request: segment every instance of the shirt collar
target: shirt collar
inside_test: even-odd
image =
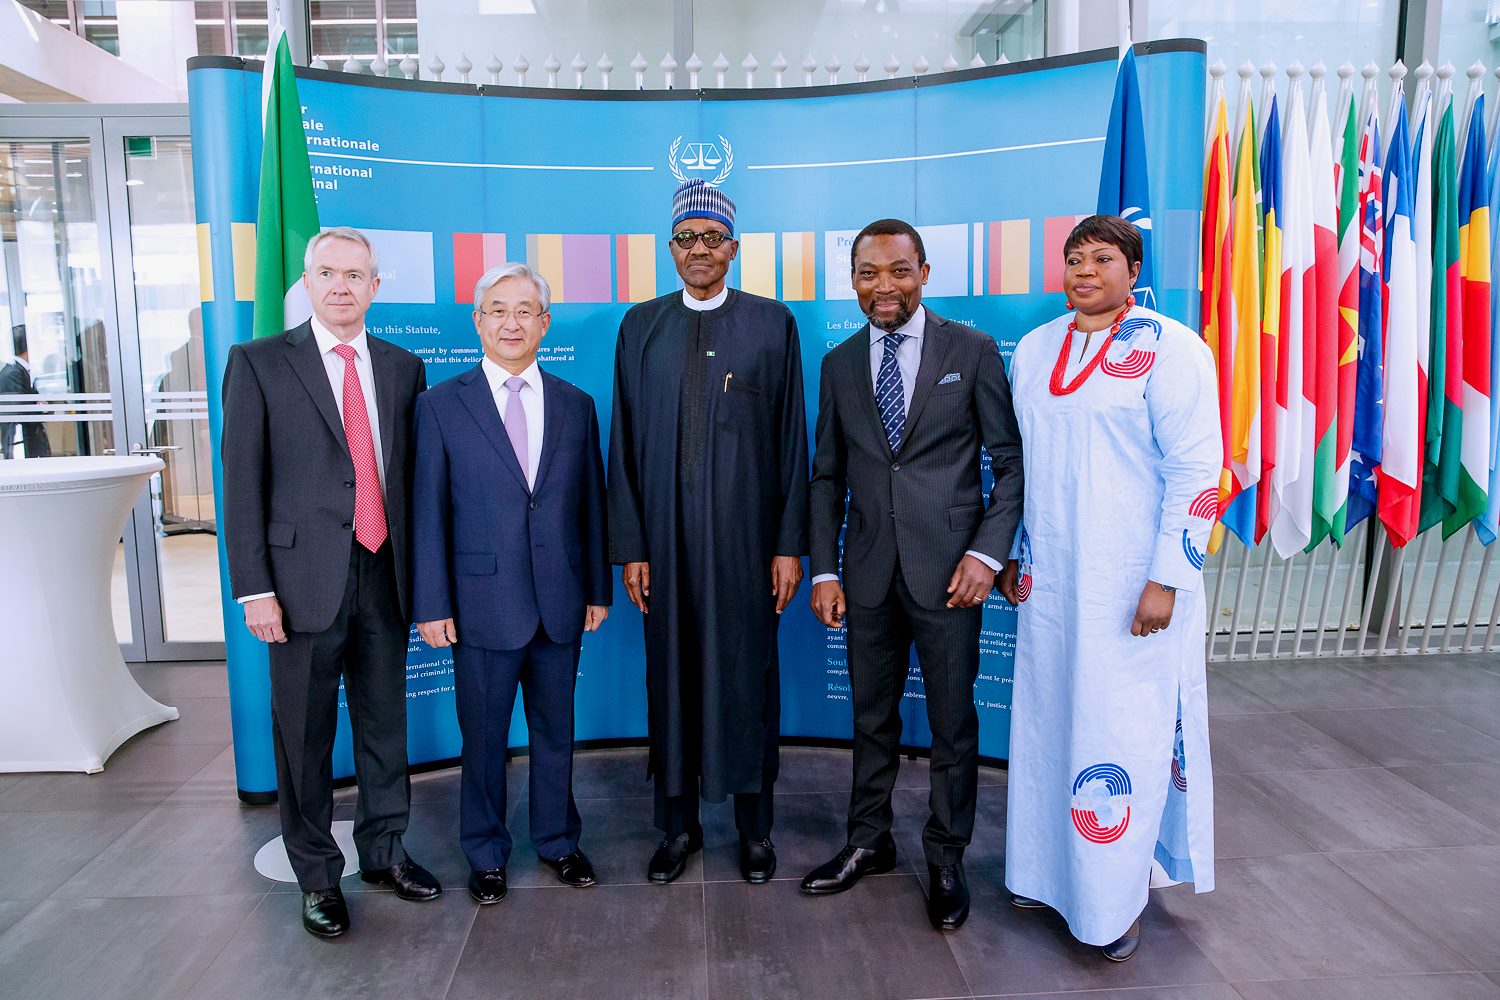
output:
[[[685,288],[682,292],[683,304],[692,311],[709,311],[718,308],[724,304],[728,297],[729,287],[726,283],[719,293],[707,300],[699,300],[691,296]]]
[[[925,307],[919,304],[912,316],[905,324],[893,332],[903,334],[906,338],[921,341],[925,330]],[[887,332],[871,324],[869,333],[871,347],[878,344],[886,337]]]
[[[492,394],[498,394],[505,386],[505,382],[512,377],[511,373],[495,363],[486,356],[481,359],[481,367],[491,390]],[[528,386],[537,392],[541,392],[541,373],[538,363],[534,360],[520,375],[526,382]]]
[[[368,359],[369,355],[367,330],[362,326],[359,335],[347,342],[341,341],[314,316],[309,320],[320,354],[329,354],[339,343],[347,343],[354,348],[357,356]]]
[[[13,357],[13,361],[29,374],[32,373],[32,368],[28,360],[17,355]]]

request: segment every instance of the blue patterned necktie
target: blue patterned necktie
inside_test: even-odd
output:
[[[878,411],[893,453],[898,449],[902,439],[906,414],[903,384],[897,358],[897,351],[908,335],[890,331],[884,338],[884,348],[875,388],[875,394]]]

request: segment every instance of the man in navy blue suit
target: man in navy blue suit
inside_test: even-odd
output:
[[[583,631],[598,630],[611,604],[612,574],[607,555],[604,474],[596,412],[590,395],[539,369],[537,348],[550,323],[550,289],[546,279],[521,262],[487,270],[476,285],[473,317],[485,354],[480,364],[422,393],[417,402],[414,498],[414,616],[424,640],[434,648],[453,647],[462,753],[460,841],[470,866],[469,893],[479,905],[498,903],[506,894],[506,866],[513,842],[507,827],[505,759],[516,688],[522,686],[530,740],[530,827],[537,854],[567,886],[593,885],[593,866],[579,848],[581,823],[571,787],[575,681]]]

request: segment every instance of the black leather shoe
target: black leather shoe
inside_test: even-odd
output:
[[[1014,893],[1010,893],[1010,901],[1013,906],[1023,909],[1048,909],[1047,904],[1039,900]]]
[[[589,859],[580,851],[575,851],[555,860],[539,857],[542,862],[553,870],[561,883],[575,887],[585,887],[594,885],[596,881],[595,871]]]
[[[1138,918],[1126,932],[1117,940],[1101,947],[1101,952],[1106,959],[1115,962],[1125,962],[1135,955],[1140,945],[1140,923]]]
[[[740,843],[740,870],[745,880],[753,884],[763,884],[771,880],[775,873],[777,861],[774,846],[769,838],[753,840],[741,834]]]
[[[691,833],[684,833],[672,838],[663,838],[648,864],[648,877],[652,882],[663,884],[672,882],[683,874],[689,855],[702,849],[702,836],[700,832],[695,834]]]
[[[929,879],[929,891],[927,904],[928,916],[934,928],[943,931],[956,930],[966,921],[970,910],[970,895],[962,863],[948,865],[928,865]]]
[[[437,898],[441,893],[441,886],[432,874],[409,858],[388,869],[369,871],[361,870],[360,875],[362,881],[391,889],[403,900],[424,901]]]
[[[850,888],[865,875],[883,874],[892,870],[896,863],[896,847],[893,839],[888,839],[875,849],[867,849],[846,845],[833,859],[810,872],[801,882],[801,892],[814,895],[839,893]]]
[[[346,903],[339,887],[335,887],[304,893],[302,904],[302,920],[304,928],[310,933],[321,938],[332,938],[344,934],[349,928],[349,917]]]
[[[468,890],[472,899],[479,905],[490,905],[498,903],[506,897],[507,888],[506,870],[503,866],[497,869],[482,871],[471,871],[468,882]]]

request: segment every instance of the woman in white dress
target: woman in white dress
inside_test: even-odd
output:
[[[1016,347],[1009,372],[1025,452],[1025,523],[1000,581],[1001,592],[1019,608],[1009,768],[1006,883],[1015,906],[1058,910],[1078,940],[1100,946],[1106,958],[1122,962],[1134,954],[1155,861],[1169,882],[1192,881],[1200,893],[1213,887],[1212,783],[1207,728],[1203,559],[1218,503],[1217,483],[1222,456],[1215,380],[1210,350],[1192,330],[1137,303],[1132,293],[1143,249],[1139,230],[1122,218],[1095,215],[1079,223],[1065,244],[1064,286],[1071,312],[1029,332]]]

